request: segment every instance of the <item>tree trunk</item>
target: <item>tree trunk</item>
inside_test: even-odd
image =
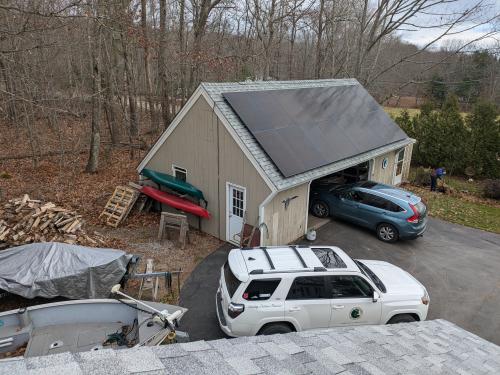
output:
[[[360,23],[360,27],[357,42],[357,46],[355,64],[354,77],[361,81],[362,64],[364,59],[365,51],[363,51],[365,33],[366,29],[366,24],[368,9],[368,0],[364,0],[364,4],[361,17]]]
[[[136,137],[139,132],[139,127],[138,123],[137,110],[136,93],[134,79],[129,57],[127,49],[127,45],[126,36],[123,30],[121,34],[122,50],[125,73],[125,91],[128,96],[129,118],[130,123],[129,126],[129,133],[131,137]]]
[[[144,49],[144,63],[147,101],[149,106],[150,119],[151,123],[151,129],[158,129],[158,124],[156,118],[157,118],[156,114],[152,88],[151,75],[150,62],[151,58],[150,51],[150,43],[148,35],[147,27],[147,7],[146,0],[141,0],[141,25],[143,37]]]
[[[288,77],[289,79],[293,79],[293,68],[294,62],[295,44],[296,32],[297,24],[297,20],[295,15],[293,15],[291,26],[290,45],[288,59]]]
[[[170,109],[168,84],[166,68],[166,31],[166,24],[167,0],[160,0],[160,38],[159,42],[158,65],[158,70],[160,78],[161,102],[161,109],[163,125],[164,128],[167,128],[170,122]]]
[[[320,8],[318,18],[318,24],[317,37],[316,50],[315,73],[315,78],[319,79],[321,77],[322,59],[322,43],[324,24],[323,24],[325,0],[320,0]]]
[[[6,91],[9,91],[5,96],[5,101],[7,104],[7,112],[9,120],[13,124],[17,124],[17,117],[16,102],[15,98],[16,94],[15,86],[10,74],[7,70],[7,67],[3,59],[0,54],[0,71],[1,69]]]
[[[179,32],[178,36],[180,56],[180,85],[182,96],[182,101],[184,104],[184,99],[186,95],[186,63],[188,58],[186,54],[185,29],[185,0],[179,0]],[[165,4],[165,9],[167,6]]]
[[[92,91],[93,93],[91,101],[92,108],[91,123],[91,130],[90,149],[89,156],[86,168],[86,172],[93,173],[97,172],[99,161],[100,137],[101,99],[101,69],[100,65],[101,53],[101,38],[100,27],[97,21],[94,19],[92,28],[93,32],[89,34],[89,47],[91,59]]]

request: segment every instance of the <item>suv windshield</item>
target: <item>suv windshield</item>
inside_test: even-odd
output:
[[[381,291],[386,294],[386,288],[382,281],[377,277],[373,271],[364,264],[358,260],[354,260],[354,261],[358,266],[362,273],[373,281],[373,282],[379,289]]]
[[[224,265],[224,276],[227,289],[230,296],[232,298],[234,294],[238,288],[240,284],[240,282],[232,272],[229,266],[228,262],[227,261]]]

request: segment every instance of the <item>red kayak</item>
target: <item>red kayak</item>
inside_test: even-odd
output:
[[[159,190],[149,186],[143,186],[140,190],[142,193],[155,200],[159,202],[185,212],[191,213],[195,215],[200,217],[210,219],[210,213],[204,208],[188,200]]]

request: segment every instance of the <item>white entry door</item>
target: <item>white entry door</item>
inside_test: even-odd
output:
[[[243,220],[246,208],[246,189],[243,187],[228,183],[227,186],[227,223],[226,227],[227,231],[227,241],[237,244],[240,244],[240,236],[243,225]]]
[[[398,185],[402,182],[403,166],[405,153],[405,149],[404,148],[397,152],[395,159],[394,172],[394,176],[393,183],[394,185]]]

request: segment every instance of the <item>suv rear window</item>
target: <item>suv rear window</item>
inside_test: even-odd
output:
[[[299,277],[295,278],[286,299],[289,300],[298,300],[317,299],[321,299],[328,298],[326,294],[325,285],[325,280],[324,276],[308,276],[306,277]]]
[[[250,301],[257,300],[266,300],[270,298],[280,283],[281,279],[264,279],[260,280],[254,280],[250,282],[245,291],[243,295],[243,298]]]
[[[229,266],[228,262],[227,261],[224,265],[224,276],[227,289],[231,298],[234,294],[238,288],[240,284],[240,282],[232,272]]]
[[[335,251],[329,248],[312,248],[313,253],[317,256],[325,268],[346,268],[346,265]]]

